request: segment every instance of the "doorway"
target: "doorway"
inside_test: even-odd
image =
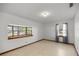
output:
[[[65,23],[61,24],[56,24],[56,42],[59,42],[68,43],[68,23]]]

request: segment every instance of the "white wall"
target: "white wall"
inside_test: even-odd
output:
[[[55,33],[56,35],[55,30],[55,25],[58,24],[68,23],[68,35],[69,43],[73,43],[74,41],[74,18],[69,18],[71,19],[61,20],[63,21],[58,20],[60,21],[56,20],[58,21],[53,21],[52,23],[48,23],[48,25],[46,22],[45,27],[46,27],[45,30],[44,38],[47,39],[51,40],[55,40]]]
[[[18,16],[5,13],[0,12],[0,53],[3,52],[7,51],[11,49],[25,45],[39,40],[43,38],[50,39],[51,40],[55,40],[55,24],[58,24],[67,22],[68,24],[68,33],[69,43],[74,43],[74,23],[74,18],[66,19],[67,20],[58,21],[58,20],[51,23],[48,23],[44,24],[40,23],[27,19],[22,18]],[[24,25],[32,27],[33,31],[33,36],[31,37],[20,38],[12,40],[8,40],[8,24],[11,24]],[[75,38],[76,39],[78,40],[75,40],[75,43],[76,46],[78,51],[79,51],[78,49],[79,49],[78,47],[79,47],[79,46],[78,46],[79,42],[76,41],[79,41],[76,37]],[[6,10],[7,6],[6,8],[1,8],[0,6],[0,10],[3,10],[1,11]],[[75,32],[76,36],[78,33],[79,32]],[[76,26],[77,24],[77,20],[75,25]],[[77,19],[78,21],[78,18]],[[78,27],[75,27],[76,28]]]
[[[43,38],[42,32],[43,34],[42,28],[43,28],[41,23],[35,22],[28,19],[24,19],[17,16],[16,16],[9,14],[0,12],[0,53],[10,50],[14,48],[18,47],[31,43],[39,40]],[[21,25],[25,25],[29,27],[32,27],[33,35],[32,37],[19,38],[17,39],[12,40],[8,40],[8,24],[14,24]]]
[[[75,45],[79,55],[79,11],[78,11],[75,18]]]

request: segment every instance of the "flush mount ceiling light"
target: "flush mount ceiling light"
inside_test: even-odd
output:
[[[49,16],[50,14],[50,12],[46,11],[44,11],[40,13],[40,16],[45,17]]]

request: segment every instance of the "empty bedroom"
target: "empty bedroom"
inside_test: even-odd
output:
[[[79,32],[78,34],[79,30],[79,3],[0,3],[0,56],[79,56]]]

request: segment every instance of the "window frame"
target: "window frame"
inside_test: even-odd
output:
[[[7,37],[9,38],[7,39],[15,39],[19,38],[28,37],[32,36],[32,27],[26,27],[13,25],[7,25],[12,27],[12,35]],[[20,27],[25,28],[25,34],[21,35],[20,32],[21,34],[20,30]],[[30,32],[31,30],[31,34],[29,36],[27,33],[27,28],[31,28]],[[14,27],[18,27],[17,31],[17,35],[14,35],[14,30],[15,32]],[[9,34],[9,33],[8,32],[8,34]]]

